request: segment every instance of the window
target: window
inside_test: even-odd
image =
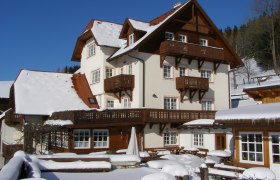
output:
[[[124,67],[121,67],[120,70],[120,74],[124,74]]]
[[[52,131],[51,134],[51,146],[55,146],[56,144],[55,145],[56,141],[56,132]]]
[[[113,108],[114,108],[114,101],[112,100],[107,100],[107,107],[108,109]]]
[[[134,43],[134,33],[133,33],[129,35],[129,40],[128,44],[130,45]]]
[[[128,74],[132,75],[132,65],[131,63],[128,67]]]
[[[203,147],[204,143],[203,142],[203,134],[194,134],[193,137],[193,146],[199,147]]]
[[[90,148],[90,130],[88,129],[78,129],[74,130],[74,148]]]
[[[163,72],[164,78],[172,78],[172,66],[167,64],[164,64],[163,67]]]
[[[212,71],[210,70],[201,70],[201,77],[204,78],[208,78],[210,83],[211,81],[212,83]]]
[[[109,68],[106,68],[106,79],[112,77],[113,75],[113,69]]]
[[[177,98],[175,98],[165,97],[164,100],[164,109],[177,109]]]
[[[280,135],[278,134],[275,134],[271,135],[271,140],[272,150],[271,148],[272,152],[272,159],[273,163],[278,164],[280,164]]]
[[[204,46],[208,46],[208,40],[206,39],[200,39],[200,45]]]
[[[100,69],[99,69],[92,71],[92,79],[91,83],[93,84],[101,82],[100,81]]]
[[[105,129],[106,130],[102,129],[98,129],[100,130],[95,129],[94,131],[93,129],[93,140],[94,148],[108,148],[109,146],[108,137],[109,139],[109,131]]]
[[[68,133],[69,132],[65,131],[60,132],[62,133],[62,137],[61,140],[62,138],[62,142],[61,146],[64,148],[68,148]]]
[[[202,110],[205,111],[209,111],[213,110],[213,102],[210,100],[203,100],[202,103]]]
[[[256,133],[252,132],[248,133],[242,133],[244,132],[240,133],[241,139],[240,150],[241,148],[241,161],[244,161],[252,163],[262,163],[263,161],[263,152],[262,133]]]
[[[167,145],[176,145],[177,141],[177,137],[176,139],[177,133],[175,132],[165,132],[164,135],[164,143],[165,147]]]
[[[170,32],[165,32],[165,39],[168,40],[174,40],[174,33]]]
[[[129,98],[124,98],[123,101],[123,107],[126,108],[131,108],[131,102]]]
[[[185,35],[181,35],[180,33],[178,41],[180,42],[187,43],[187,36]]]
[[[182,67],[179,67],[179,76],[181,77],[186,76],[186,68]]]
[[[88,57],[90,57],[94,55],[95,55],[95,44],[91,43],[93,44],[88,45]]]

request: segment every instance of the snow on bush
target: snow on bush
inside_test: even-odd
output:
[[[183,177],[187,175],[189,175],[189,173],[185,166],[179,164],[177,165],[170,165],[166,164],[168,165],[164,165],[163,169],[162,167],[162,172],[164,172],[174,176]]]
[[[276,176],[270,169],[262,167],[253,167],[255,168],[246,169],[243,173],[243,178],[246,179],[254,180],[258,179],[265,180],[263,179],[268,180],[276,180]]]
[[[141,162],[141,160],[138,156],[134,155],[110,155],[110,161],[113,162]]]
[[[140,179],[143,180],[176,180],[174,176],[168,174],[163,172],[159,172],[159,173],[150,174],[145,176],[142,178]]]
[[[150,168],[161,169],[166,165],[179,165],[180,163],[174,160],[155,160],[153,161],[148,161],[147,164]]]

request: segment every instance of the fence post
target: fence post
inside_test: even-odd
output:
[[[208,169],[206,164],[202,164],[200,167],[200,172],[201,180],[209,180],[209,174]]]

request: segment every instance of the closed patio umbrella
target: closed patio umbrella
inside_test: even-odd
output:
[[[135,155],[139,156],[138,146],[137,142],[136,133],[135,127],[132,127],[131,131],[131,135],[128,147],[126,154],[131,155]]]

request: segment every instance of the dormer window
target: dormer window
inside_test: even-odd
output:
[[[134,43],[134,33],[130,34],[129,37],[128,42],[129,40],[128,44],[130,45]]]
[[[200,41],[200,45],[204,46],[208,46],[208,40],[206,39],[202,39],[201,37]]]
[[[187,43],[187,36],[186,35],[182,35],[180,34],[178,38],[178,41],[183,43]]]
[[[165,39],[168,40],[174,40],[174,33],[170,32],[165,32]]]
[[[93,43],[91,44],[90,44],[86,47],[88,47],[88,57],[90,57],[94,55],[95,55],[95,44]]]

